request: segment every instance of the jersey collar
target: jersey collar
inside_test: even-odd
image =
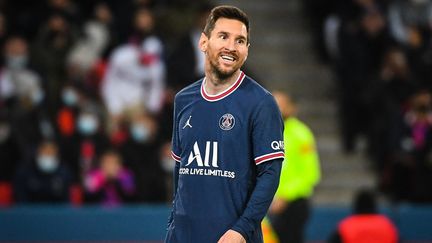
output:
[[[237,80],[228,88],[220,93],[215,95],[211,95],[206,93],[204,86],[206,79],[204,78],[202,83],[201,86],[201,94],[204,99],[210,102],[214,102],[222,99],[226,97],[232,93],[240,86],[242,82],[245,77],[245,75],[243,71],[241,71],[239,76]]]

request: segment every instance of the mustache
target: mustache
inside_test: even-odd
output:
[[[238,59],[238,56],[236,52],[234,51],[224,51],[220,52],[220,55],[225,55],[232,56],[236,59]]]

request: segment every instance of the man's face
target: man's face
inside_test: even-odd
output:
[[[245,25],[240,21],[231,19],[221,18],[215,22],[215,27],[210,34],[210,38],[203,34],[202,35],[200,41],[200,48],[206,55],[206,66],[209,66],[211,72],[217,75],[221,79],[225,79],[231,76],[242,66],[246,59],[248,54],[248,48],[249,46],[247,38],[247,30]]]

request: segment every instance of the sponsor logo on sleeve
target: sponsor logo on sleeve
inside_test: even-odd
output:
[[[272,141],[271,144],[271,148],[274,150],[284,150],[284,141]]]

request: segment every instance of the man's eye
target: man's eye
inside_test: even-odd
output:
[[[220,35],[219,38],[222,39],[226,39],[226,36],[224,35]]]
[[[243,44],[242,45],[246,43],[245,40],[241,39],[237,40],[238,45],[239,44]]]

